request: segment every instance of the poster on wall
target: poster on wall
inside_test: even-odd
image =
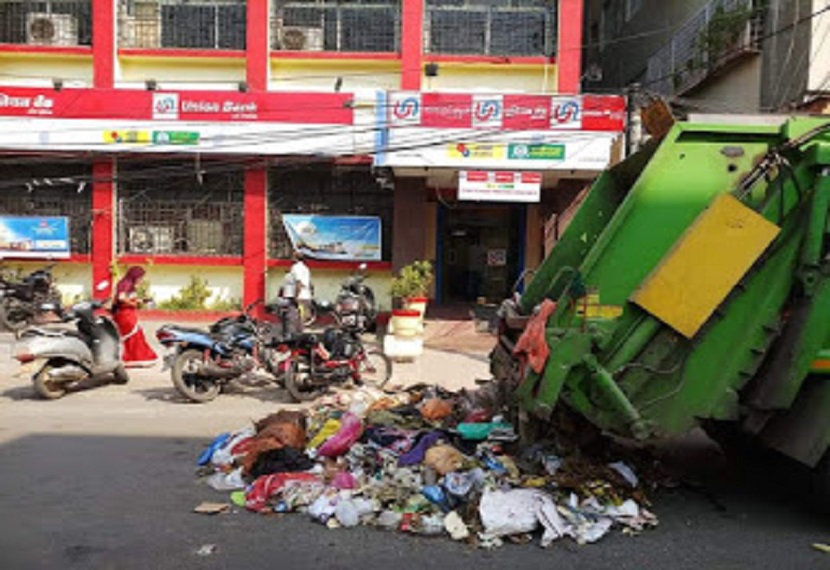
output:
[[[381,221],[379,217],[369,216],[337,216],[282,214],[283,224],[294,248],[310,258],[324,260],[354,260],[377,261],[381,260]]]
[[[67,217],[42,217],[34,216],[20,217],[0,216],[0,258],[8,257],[45,259],[70,257],[69,223]]]

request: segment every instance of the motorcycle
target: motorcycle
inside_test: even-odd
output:
[[[42,398],[54,400],[62,397],[72,388],[85,380],[96,380],[111,375],[115,384],[126,384],[130,379],[121,360],[121,342],[117,327],[111,319],[102,315],[96,315],[95,311],[102,308],[103,303],[99,301],[84,301],[74,305],[63,314],[63,322],[76,321],[76,331],[32,327],[23,332],[21,336],[27,343],[26,348],[17,354],[16,358],[21,364],[23,373],[34,371],[32,378],[35,390]],[[55,311],[56,307],[44,304],[39,309]]]
[[[170,351],[165,357],[163,371],[170,370],[173,384],[179,393],[193,402],[204,403],[215,399],[225,384],[255,370],[259,367],[276,370],[276,365],[266,362],[273,354],[265,348],[275,334],[270,324],[261,322],[252,317],[249,311],[260,302],[255,302],[248,306],[241,315],[223,318],[210,326],[208,330],[167,324],[156,330],[156,339]]]
[[[308,327],[314,324],[320,315],[329,313],[333,315],[338,324],[348,327],[356,327],[372,333],[376,329],[378,312],[373,291],[365,282],[368,277],[365,263],[361,263],[358,267],[358,271],[344,280],[334,303],[314,299],[302,309],[304,326]]]
[[[54,309],[51,311],[61,318],[61,295],[54,286],[52,274],[53,264],[44,268],[34,271],[18,282],[0,279],[0,323],[8,330],[17,333],[27,326],[33,324],[44,312],[43,307],[48,306]]]
[[[282,370],[285,388],[296,402],[312,400],[336,384],[342,385],[352,381],[359,384],[368,384],[380,389],[384,388],[392,373],[392,361],[379,349],[367,349],[362,341],[358,330],[330,327],[321,334],[306,333],[295,338],[286,340],[277,347],[277,353],[290,352],[290,357],[284,361]]]

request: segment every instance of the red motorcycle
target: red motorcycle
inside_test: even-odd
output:
[[[343,385],[351,381],[357,384],[366,384],[382,389],[390,379],[392,372],[392,361],[378,349],[366,349],[360,337],[360,329],[348,328],[343,329],[331,327],[325,330],[322,334],[310,333],[301,334],[277,343],[274,354],[291,354],[279,364],[286,389],[296,402],[312,400],[326,391],[333,385]]]

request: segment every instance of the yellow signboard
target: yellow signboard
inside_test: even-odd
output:
[[[504,160],[506,157],[506,145],[502,144],[480,143],[454,143],[447,146],[447,154],[449,159],[464,160]]]

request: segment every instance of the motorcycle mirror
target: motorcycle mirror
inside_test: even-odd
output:
[[[107,280],[102,280],[95,287],[96,291],[101,292],[105,291],[109,286],[110,284],[111,283]]]

